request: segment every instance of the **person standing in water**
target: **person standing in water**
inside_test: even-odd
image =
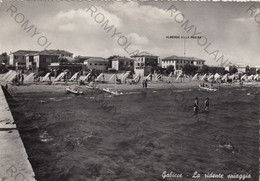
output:
[[[209,98],[207,97],[205,101],[205,111],[209,111]]]
[[[197,105],[199,105],[198,101],[198,97],[195,98],[194,107],[194,112],[197,112],[199,108],[199,106]]]

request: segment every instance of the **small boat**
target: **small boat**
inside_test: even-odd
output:
[[[118,91],[114,91],[107,88],[103,88],[103,92],[104,91],[111,94],[116,95],[120,95],[124,93],[119,93]]]
[[[74,90],[69,87],[70,88],[66,88],[67,92],[79,95],[84,93],[82,92],[84,91],[80,91],[78,88],[78,90]]]
[[[87,85],[86,84],[86,88],[91,89],[95,89],[95,87]]]
[[[199,84],[199,88],[203,90],[214,92],[218,90],[216,89],[207,87],[203,87],[200,85]]]

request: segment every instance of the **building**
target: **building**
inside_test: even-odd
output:
[[[154,67],[159,66],[160,62],[159,56],[153,55],[151,53],[145,52],[141,52],[137,54],[136,54],[130,57],[133,58],[135,61],[135,65],[133,66],[149,66]]]
[[[242,74],[246,73],[247,69],[247,66],[239,64],[237,65],[236,66],[236,67],[238,71],[238,73],[242,73]]]
[[[162,59],[162,68],[166,68],[171,65],[175,67],[174,68],[175,71],[182,70],[182,69],[185,64],[189,64],[194,65],[199,67],[200,70],[204,64],[205,66],[205,60],[200,59],[192,57],[183,57],[172,55],[174,56],[172,56]]]
[[[18,69],[26,68],[26,55],[31,55],[37,53],[38,53],[38,51],[24,50],[18,50],[18,51],[11,53],[10,52],[9,65],[14,66]]]
[[[35,70],[36,68],[36,63],[34,61],[34,54],[27,54],[25,55],[26,65],[26,69],[29,70]]]
[[[114,69],[118,71],[123,71],[121,70],[129,71],[133,71],[134,69],[134,62],[135,60],[130,58],[124,57],[114,57],[116,58],[112,59],[112,69]]]
[[[40,52],[39,52],[33,55],[33,60],[32,65],[35,64],[36,68],[36,72],[43,71],[47,72],[49,68],[48,67],[51,63],[58,62],[60,61],[58,60],[62,58],[66,58],[68,57],[72,59],[73,55],[72,53],[62,50],[45,50]]]
[[[257,72],[257,68],[255,67],[250,67],[249,70],[249,74],[251,75],[255,75]]]
[[[133,58],[135,60],[134,63],[134,69],[135,73],[140,75],[141,76],[146,76],[154,70],[152,69],[160,65],[160,60],[159,56],[157,56],[147,52],[141,52],[137,54],[136,54],[130,57]]]
[[[109,63],[109,61],[108,60],[101,57],[91,57],[84,61],[84,64],[88,70],[94,70],[103,71],[107,70]]]

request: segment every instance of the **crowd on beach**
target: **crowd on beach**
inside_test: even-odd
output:
[[[17,74],[12,81],[13,84],[18,85],[25,83],[24,82],[24,74],[21,72]]]

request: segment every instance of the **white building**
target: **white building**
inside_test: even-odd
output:
[[[200,70],[204,64],[205,66],[205,60],[200,59],[193,57],[181,57],[173,55],[174,56],[172,56],[162,59],[162,68],[166,68],[171,65],[175,67],[173,68],[176,70],[182,70],[182,69],[185,64],[189,64],[194,65],[199,67]]]
[[[106,59],[99,57],[91,57],[84,61],[84,65],[86,65],[87,69],[94,70],[104,71],[107,70],[109,63],[110,62]]]
[[[137,54],[136,54],[130,57],[133,58],[135,60],[134,64],[134,68],[135,72],[142,76],[145,76],[152,72],[152,68],[159,66],[160,66],[160,60],[159,56],[157,56],[147,52],[141,52]]]

